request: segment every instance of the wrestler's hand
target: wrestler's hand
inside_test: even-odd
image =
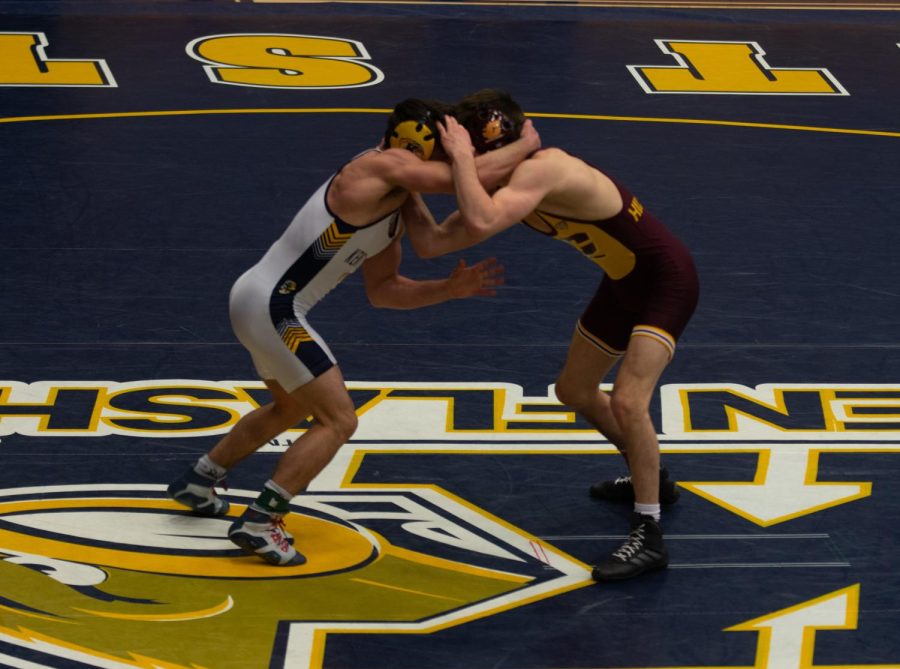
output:
[[[534,152],[541,148],[541,140],[538,132],[533,123],[530,119],[526,119],[521,130],[520,139],[527,143],[530,152]]]
[[[503,275],[504,267],[497,262],[496,258],[488,258],[468,267],[464,260],[460,259],[458,264],[448,279],[449,290],[451,297],[457,299],[475,296],[496,296],[495,288],[504,283]]]
[[[474,156],[475,151],[467,130],[461,126],[455,118],[451,116],[446,116],[443,122],[439,121],[438,128],[443,148],[452,161],[456,162],[459,159]]]

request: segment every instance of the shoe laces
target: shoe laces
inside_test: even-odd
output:
[[[631,478],[630,474],[625,476],[617,477],[614,482],[616,486],[627,484],[631,484]]]
[[[228,488],[227,473],[220,478],[218,478],[214,472],[208,471],[204,471],[202,472],[198,472],[199,475],[210,480],[209,487],[213,498],[217,495],[216,487],[220,487],[227,492]]]
[[[290,548],[290,544],[284,533],[285,529],[285,524],[282,516],[277,516],[273,515],[268,530],[270,533],[271,540],[275,543],[282,552],[288,552]]]
[[[223,476],[223,478],[215,481],[213,485],[210,486],[209,490],[212,501],[212,503],[218,505],[219,495],[216,489],[216,486],[221,486],[225,492],[228,490],[227,480]],[[226,502],[222,502],[223,505]]]
[[[611,555],[623,561],[628,561],[643,549],[645,537],[643,523],[632,530],[627,540]]]

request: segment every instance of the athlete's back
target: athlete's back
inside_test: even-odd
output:
[[[575,156],[557,148],[548,148],[540,151],[517,167],[514,177],[524,175],[547,184],[546,192],[536,209],[551,211],[556,214],[581,220],[600,220],[612,217],[621,210],[623,204],[619,192],[612,180],[598,169]]]

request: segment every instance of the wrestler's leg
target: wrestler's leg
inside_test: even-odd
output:
[[[658,340],[647,336],[633,336],[617,375],[611,398],[611,409],[622,432],[622,436],[628,446],[629,464],[635,499],[635,507],[631,517],[631,532],[623,544],[593,568],[592,575],[595,580],[620,580],[635,577],[648,570],[665,568],[669,562],[660,524],[659,487],[659,446],[655,428],[649,413],[650,400],[661,375],[670,358],[671,348],[664,345]]]
[[[574,408],[600,431],[622,454],[631,473],[630,453],[631,449],[630,440],[620,424],[613,407],[613,399],[619,389],[619,404],[627,411],[631,397],[637,393],[648,406],[653,393],[653,386],[638,392],[635,378],[642,378],[642,372],[635,377],[635,370],[640,371],[636,362],[632,361],[625,372],[619,371],[612,395],[598,389],[599,384],[620,358],[609,353],[611,349],[604,344],[599,345],[596,337],[579,329],[574,334],[565,366],[557,382],[556,392],[560,401]],[[589,486],[591,497],[621,503],[632,503],[636,500],[630,476],[614,479],[602,480]],[[659,482],[657,497],[662,504],[672,504],[678,499],[679,491],[664,469],[657,474]],[[643,425],[646,436],[638,441],[638,447],[649,439],[657,440],[652,424],[647,431],[647,423],[650,419],[647,411]],[[644,357],[640,351],[643,345],[638,343],[632,358],[637,357],[639,363],[643,363]],[[635,343],[644,337],[633,337]]]
[[[659,504],[660,453],[657,433],[649,412],[650,402],[661,375],[670,360],[670,349],[652,338],[644,336],[634,336],[631,340],[621,366],[617,373],[611,397],[610,408],[625,444],[627,444],[628,461],[637,503]]]
[[[230,504],[216,494],[216,486],[223,486],[227,471],[276,436],[291,428],[310,414],[309,409],[285,391],[276,380],[265,381],[272,394],[273,401],[246,414],[217,443],[210,451],[191,466],[175,481],[168,488],[169,495],[177,502],[190,508],[198,514],[210,516],[222,516],[228,513]]]
[[[298,565],[304,563],[306,558],[290,544],[290,535],[285,531],[283,519],[290,510],[290,501],[298,493],[305,489],[309,483],[330,461],[337,451],[355,432],[357,419],[353,403],[345,387],[342,373],[336,365],[288,395],[298,407],[308,408],[314,420],[313,424],[295,440],[279,460],[272,478],[266,483],[258,497],[229,529],[229,539],[248,553],[254,553],[271,564],[282,566]]]
[[[565,364],[556,382],[556,393],[559,401],[572,408],[587,420],[624,454],[626,443],[611,407],[610,396],[599,388],[600,384],[621,357],[607,352],[585,336],[580,329],[576,329],[571,340]]]
[[[312,426],[292,444],[279,460],[272,480],[292,495],[304,490],[311,481],[331,460],[339,448],[351,438],[357,427],[358,421],[353,403],[344,383],[344,379],[339,367],[334,366],[311,382],[297,389],[290,394],[298,406],[304,407],[315,418]]]
[[[272,439],[283,433],[311,414],[310,407],[299,398],[286,392],[277,381],[269,379],[264,381],[271,393],[273,401],[246,414],[236,423],[229,433],[222,437],[207,455],[213,462],[226,469],[230,469]]]

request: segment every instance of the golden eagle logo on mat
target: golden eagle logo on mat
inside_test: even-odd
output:
[[[237,656],[242,667],[286,666],[320,667],[327,632],[349,629],[369,633],[424,632],[457,624],[591,583],[584,566],[546,544],[494,519],[465,502],[436,489],[376,489],[304,494],[296,497],[285,523],[309,561],[297,567],[275,568],[241,551],[226,539],[227,526],[257,494],[251,491],[227,491],[232,507],[228,518],[205,518],[192,515],[166,498],[162,485],[72,486],[4,490],[0,501],[0,642],[94,666],[188,668],[233,666]]]

